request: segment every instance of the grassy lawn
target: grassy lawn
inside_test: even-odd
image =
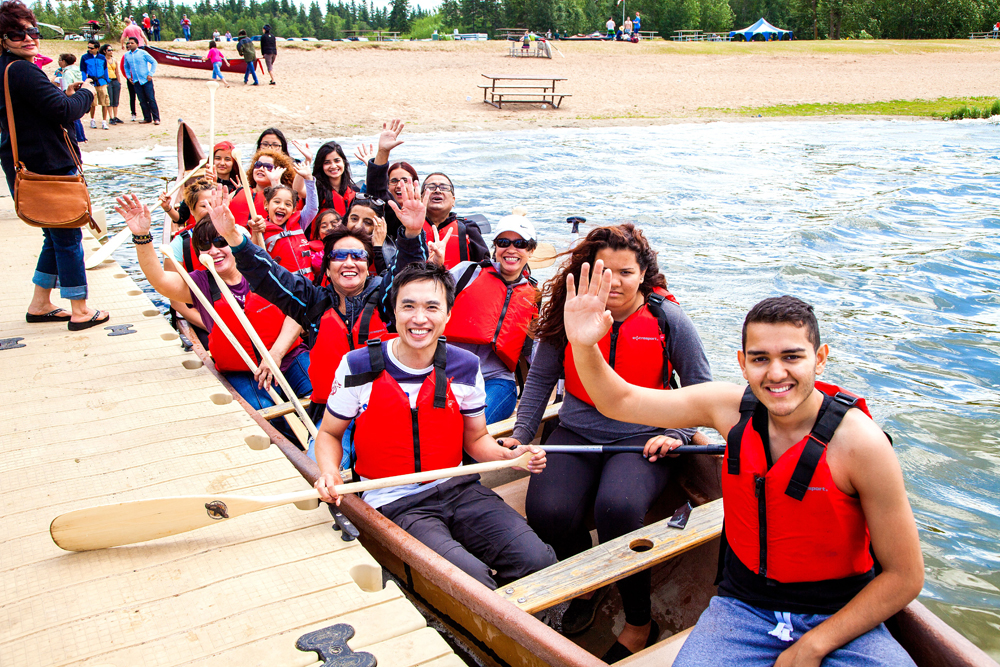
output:
[[[794,117],[817,116],[858,115],[879,115],[929,117],[940,117],[962,106],[989,108],[996,98],[992,97],[963,97],[957,98],[944,97],[934,100],[901,100],[860,103],[816,103],[754,107],[743,107],[736,109],[715,109],[703,108],[698,111],[712,111],[751,117]]]

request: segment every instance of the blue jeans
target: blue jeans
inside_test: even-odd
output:
[[[158,107],[155,98],[155,93],[152,80],[148,80],[141,84],[137,82],[133,83],[139,102],[144,121],[159,121],[160,117]]]
[[[244,79],[244,83],[247,83],[250,76],[252,75],[254,80],[254,84],[259,84],[258,78],[255,71],[255,61],[246,61],[246,67]]]
[[[514,381],[503,378],[493,378],[485,380],[486,402],[486,409],[485,414],[488,425],[506,419],[512,415],[517,402],[517,387]]]
[[[60,288],[60,296],[65,299],[74,300],[85,300],[88,295],[88,290],[84,262],[84,253],[82,243],[82,232],[80,228],[69,229],[61,228],[43,228],[43,244],[32,280],[33,284],[44,289]]]
[[[218,79],[222,80],[223,78],[221,72],[221,61],[213,63],[213,68],[212,79]]]
[[[243,399],[254,408],[258,410],[275,404],[268,394],[266,390],[259,388],[252,372],[235,372],[229,371],[224,374],[226,378]],[[308,351],[298,355],[288,369],[282,372],[296,396],[307,396],[313,391],[308,374],[310,359]],[[297,442],[284,417],[270,421],[275,428],[293,442]],[[279,395],[287,399],[279,386],[275,383],[274,388]]]
[[[80,119],[74,120],[74,125],[76,133],[76,139],[78,143],[82,143],[87,141],[83,125]]]
[[[771,667],[780,654],[808,631],[828,619],[828,615],[792,614],[763,610],[734,599],[716,596],[712,598],[709,606],[699,619],[674,662],[674,667]],[[878,665],[882,667],[914,667],[914,662],[890,634],[883,623],[827,655],[822,661],[823,667],[860,667],[864,665]]]
[[[189,26],[183,26],[182,29],[185,40],[190,41],[191,39],[191,31]]]

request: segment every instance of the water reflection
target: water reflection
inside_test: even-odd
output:
[[[996,544],[1000,541],[1000,445],[997,433],[1000,254],[996,156],[996,126],[986,123],[804,122],[678,125],[668,127],[408,136],[397,153],[424,173],[442,168],[457,182],[458,212],[479,212],[495,218],[522,204],[536,220],[542,237],[563,248],[573,240],[565,217],[580,214],[594,224],[631,220],[642,226],[658,249],[672,289],[700,329],[717,379],[740,381],[735,356],[743,314],[760,298],[790,292],[816,304],[824,337],[834,350],[826,378],[868,396],[876,419],[893,434],[919,526],[928,572],[923,598],[933,610],[995,656],[1000,657],[1000,558]],[[97,201],[108,206],[109,196],[131,186],[145,200],[154,201],[158,182],[94,172],[90,177]],[[165,155],[128,168],[152,174],[173,173],[176,157]],[[116,258],[132,268],[134,250],[125,247]]]

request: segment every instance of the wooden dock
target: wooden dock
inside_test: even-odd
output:
[[[23,320],[42,234],[13,217],[9,198],[0,199],[0,232],[7,243],[0,264],[5,283],[0,298],[0,340],[20,339],[0,346],[2,425],[0,429],[0,581],[0,665],[315,665],[318,653],[297,650],[295,643],[304,634],[340,623],[354,629],[350,650],[371,653],[380,665],[457,667],[463,664],[391,581],[383,589],[381,567],[357,541],[343,542],[325,506],[303,512],[290,505],[251,514],[192,532],[132,546],[80,553],[64,552],[51,541],[47,527],[55,516],[83,507],[167,496],[207,494],[271,495],[308,489],[308,484],[193,354],[182,350],[176,334],[141,290],[113,260],[88,273],[91,304],[112,311],[111,322],[82,332],[69,332],[64,324],[28,324]],[[89,253],[99,246],[85,231],[84,245]]]

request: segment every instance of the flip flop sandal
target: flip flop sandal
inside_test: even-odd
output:
[[[85,322],[76,322],[70,321],[67,328],[71,331],[79,331],[87,329],[109,321],[110,317],[110,313],[104,313],[105,317],[101,318],[100,317],[103,311],[99,310],[96,310],[95,315],[89,320]]]
[[[37,315],[29,313],[26,313],[26,322],[31,323],[58,322],[65,322],[70,320],[70,315],[64,316],[60,316],[57,314],[67,312],[61,308],[57,308],[44,315]]]

